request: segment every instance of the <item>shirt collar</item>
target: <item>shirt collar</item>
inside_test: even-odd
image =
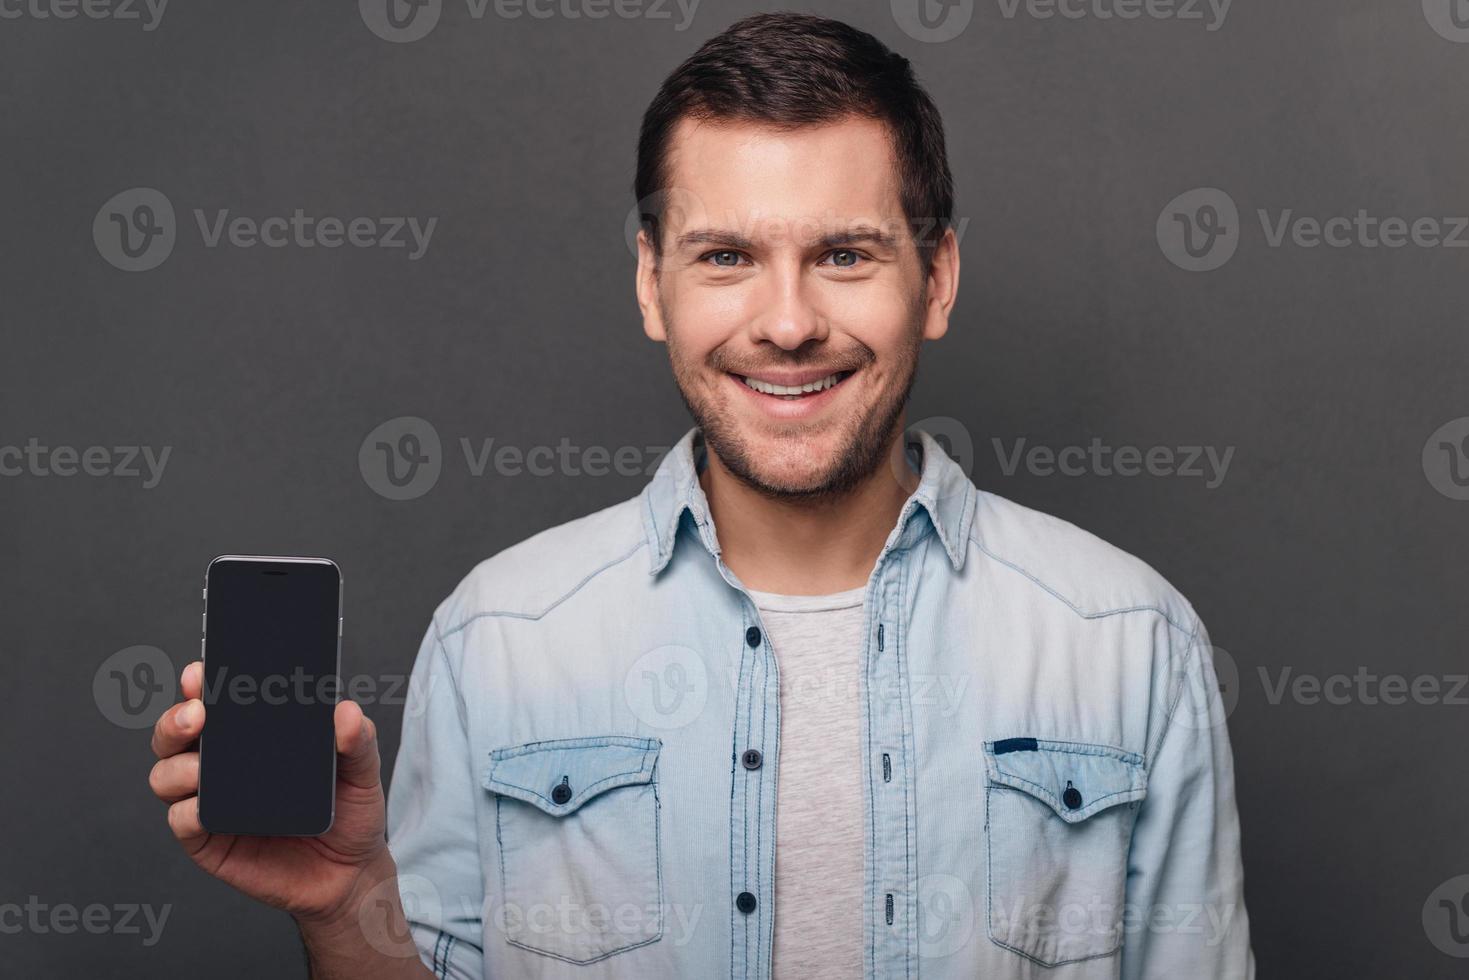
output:
[[[976,489],[961,467],[947,455],[937,441],[925,431],[911,428],[905,436],[906,454],[920,474],[920,483],[904,504],[895,527],[884,548],[884,553],[897,547],[910,546],[926,533],[925,523],[934,529],[956,573],[963,569]],[[706,451],[697,426],[686,433],[661,461],[653,477],[642,493],[642,513],[650,556],[650,574],[661,572],[671,558],[683,516],[688,514],[699,540],[715,558],[720,552],[706,500],[698,475]],[[914,521],[917,514],[927,519]]]

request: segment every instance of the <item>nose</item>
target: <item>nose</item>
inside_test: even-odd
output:
[[[814,293],[801,275],[800,262],[796,260],[770,274],[752,299],[760,305],[756,315],[750,318],[752,342],[767,341],[792,352],[810,340],[824,341],[830,333],[827,320],[814,302]]]

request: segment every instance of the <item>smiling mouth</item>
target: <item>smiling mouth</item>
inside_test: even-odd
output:
[[[835,387],[851,375],[854,371],[838,371],[824,377],[799,385],[784,385],[772,383],[746,376],[733,375],[740,381],[753,390],[763,394],[788,400],[796,400],[814,395]]]

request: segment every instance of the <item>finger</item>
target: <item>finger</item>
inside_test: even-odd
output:
[[[192,854],[204,845],[209,835],[203,828],[198,816],[198,797],[194,796],[175,803],[168,809],[168,823],[173,834],[184,846],[186,851]]]
[[[342,701],[337,705],[334,718],[338,759],[338,777],[356,787],[368,789],[378,786],[380,779],[380,765],[375,726],[354,701]]]
[[[173,803],[197,793],[199,777],[199,754],[195,752],[185,752],[158,761],[153,767],[149,775],[149,785],[156,796],[165,802]]]
[[[202,697],[203,661],[195,661],[185,666],[181,674],[181,689],[185,699],[197,699]]]
[[[155,724],[151,744],[155,755],[160,759],[172,756],[186,749],[199,735],[203,727],[205,711],[202,701],[194,698],[173,706],[163,713]]]

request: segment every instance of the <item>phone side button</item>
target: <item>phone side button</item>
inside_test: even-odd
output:
[[[338,634],[339,638],[343,636],[343,617],[339,617],[339,627]]]

